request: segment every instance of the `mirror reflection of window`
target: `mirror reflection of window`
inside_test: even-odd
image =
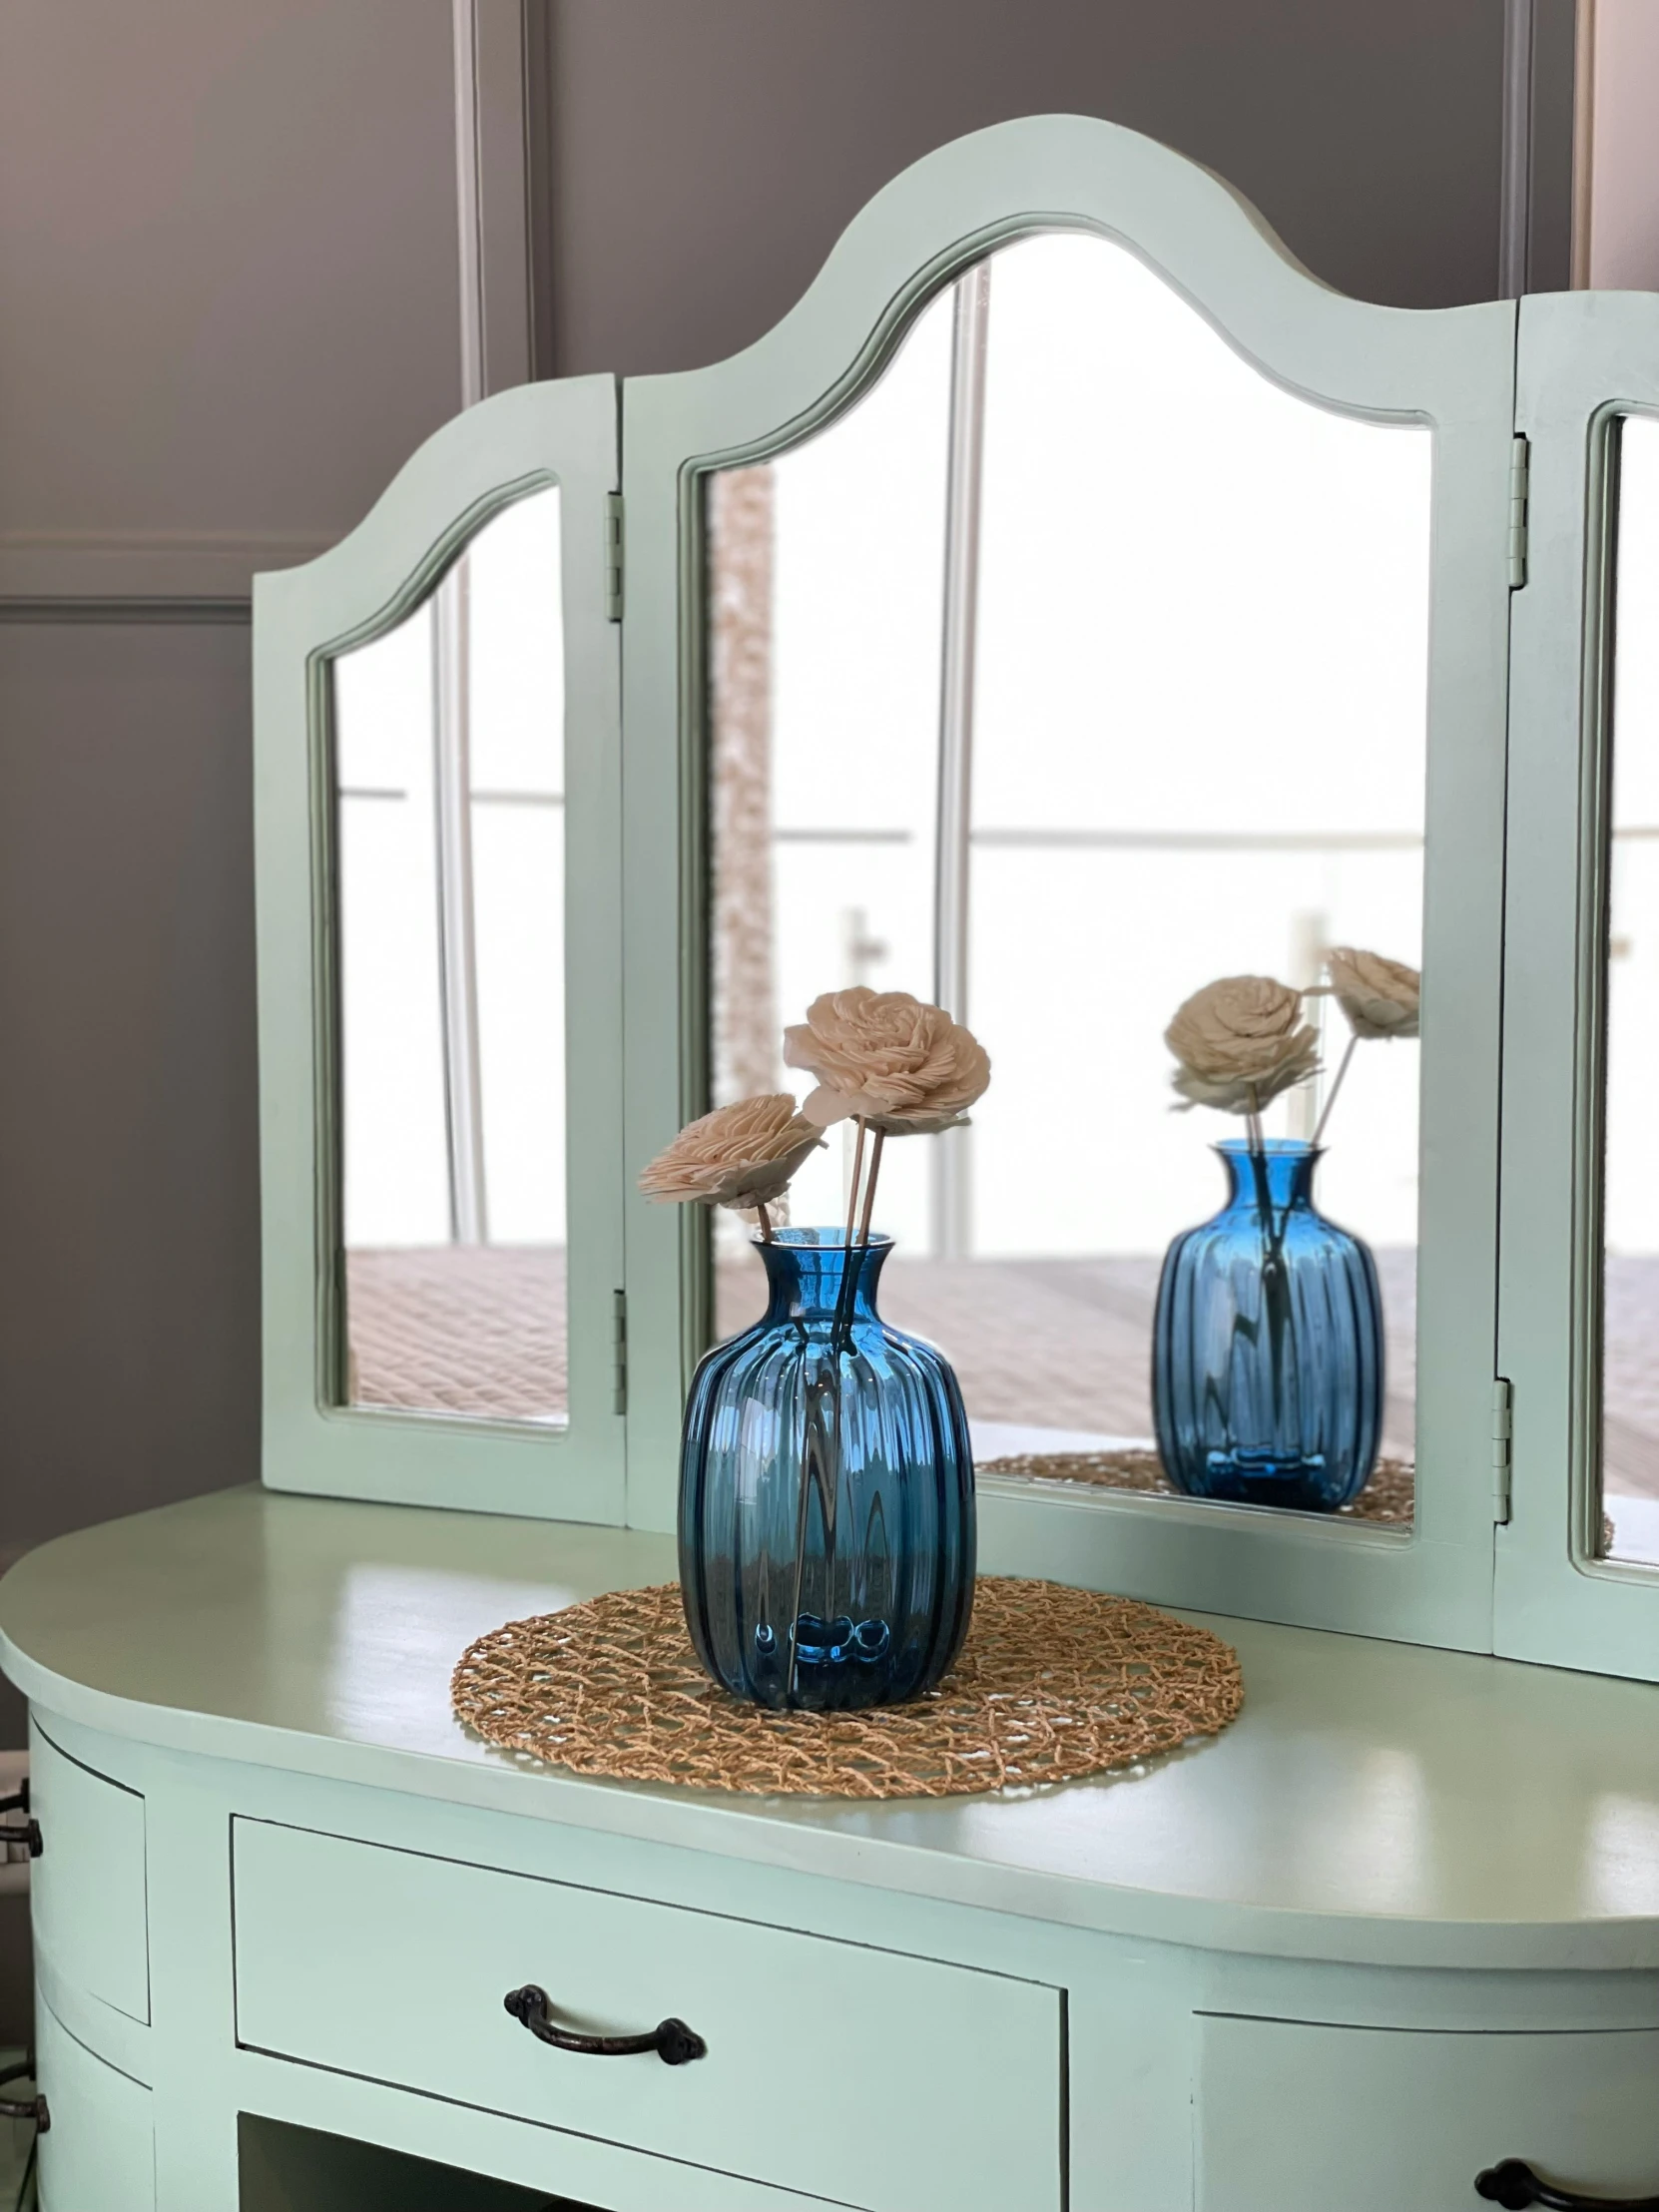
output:
[[[708,490],[716,1100],[802,1083],[779,1063],[779,1033],[818,990],[861,982],[940,1000],[984,1040],[996,1074],[967,1131],[890,1148],[878,1210],[899,1244],[882,1282],[888,1318],[938,1341],[960,1375],[981,1472],[1161,1489],[1150,1402],[1150,1334],[1160,1263],[1172,1237],[1216,1213],[1226,1190],[1214,1143],[1242,1134],[1234,1116],[1176,1112],[1163,1033],[1179,1002],[1214,977],[1252,972],[1315,986],[1328,946],[1357,945],[1420,966],[1432,436],[1420,425],[1363,422],[1297,398],[1261,375],[1132,255],[1091,236],[1021,240],[969,272],[921,312],[887,370],[850,412],[769,463],[713,474]],[[1408,1522],[1412,1499],[1418,1047],[1403,1040],[1360,1049],[1324,1136],[1319,1209],[1371,1244],[1382,1279],[1387,1346],[1382,1459],[1352,1512]],[[1316,996],[1326,1075],[1271,1108],[1268,1136],[1312,1136],[1348,1038],[1332,1000]],[[730,1221],[717,1229],[717,1326],[725,1335],[754,1317],[760,1276]],[[838,1128],[793,1187],[796,1222],[840,1221],[849,1141]]]
[[[432,595],[394,630],[335,659],[332,674],[337,817],[341,1140],[346,1401],[360,1406],[512,1420],[563,1421],[567,1410],[565,1216],[563,671],[558,493],[550,487],[505,508],[478,533]]]
[[[1659,1357],[1654,1352],[1659,1304],[1659,1203],[1652,1174],[1651,1107],[1659,1081],[1659,420],[1632,416],[1619,425],[1615,643],[1612,690],[1611,830],[1608,849],[1607,918],[1602,1424],[1602,1548],[1618,1559],[1659,1565]]]

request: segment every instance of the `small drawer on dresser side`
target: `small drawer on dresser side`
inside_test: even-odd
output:
[[[46,2004],[37,2002],[37,2083],[47,2099],[51,2125],[39,2139],[40,2212],[155,2212],[155,2166],[151,2092],[86,2049],[61,2024]]]
[[[237,2020],[242,2045],[471,2104],[876,2212],[1057,2212],[1062,2200],[1063,1996],[1057,1988],[851,1943],[253,1821],[234,1823]],[[600,2036],[645,2032],[677,2016],[706,2044],[706,2055],[672,2066],[655,2053],[598,2056],[547,2046],[504,2009],[504,1995],[527,1983],[546,1989],[557,2025]]]
[[[42,1851],[30,1874],[34,1935],[57,1975],[74,1989],[94,1996],[141,2023],[150,2018],[145,1804],[142,1796],[66,1755],[35,1725],[31,1730],[30,1773],[31,1811],[41,1827]]]
[[[1620,2200],[1659,2194],[1659,2031],[1452,2032],[1346,2027],[1211,2015],[1201,2021],[1198,2212],[1477,2212],[1474,2177],[1505,2159],[1525,2160],[1558,2189]]]

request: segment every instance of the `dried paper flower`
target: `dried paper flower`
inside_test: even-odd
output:
[[[1241,976],[1218,979],[1186,999],[1165,1031],[1165,1042],[1180,1064],[1171,1081],[1187,1102],[1239,1113],[1259,1112],[1277,1094],[1311,1077],[1318,1065],[1318,1033],[1304,1021],[1301,993],[1267,976]]]
[[[822,1127],[854,1115],[887,1135],[931,1133],[956,1126],[989,1085],[990,1059],[971,1032],[939,1008],[900,991],[878,993],[861,985],[820,996],[809,1009],[806,1022],[785,1030],[784,1061],[818,1076],[820,1087],[804,1101],[803,1112]]]
[[[641,1174],[638,1188],[650,1199],[667,1202],[697,1201],[747,1211],[776,1201],[810,1153],[824,1142],[819,1127],[799,1112],[791,1094],[767,1094],[722,1107],[690,1123]]]
[[[1356,1037],[1364,1039],[1415,1038],[1419,1033],[1420,971],[1375,952],[1348,947],[1331,947],[1326,956],[1333,991]]]

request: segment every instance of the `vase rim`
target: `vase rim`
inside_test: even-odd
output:
[[[1322,1157],[1326,1148],[1309,1139],[1276,1137],[1262,1139],[1261,1150],[1265,1157],[1297,1159]],[[1216,1141],[1212,1149],[1229,1158],[1249,1158],[1253,1149],[1246,1138],[1229,1137]]]
[[[776,1227],[769,1241],[757,1231],[752,1234],[751,1243],[760,1252],[780,1248],[796,1252],[845,1253],[851,1250],[883,1251],[891,1248],[893,1240],[889,1234],[872,1231],[866,1239],[853,1238],[849,1243],[843,1226],[822,1228],[802,1227]]]

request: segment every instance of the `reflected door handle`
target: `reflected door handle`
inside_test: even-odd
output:
[[[668,2065],[680,2065],[706,2056],[706,2042],[682,2020],[671,2015],[645,2034],[597,2036],[559,2028],[549,2019],[550,2001],[544,1989],[534,1983],[509,1991],[503,1999],[504,2008],[538,2039],[554,2047],[579,2054],[625,2056],[655,2052]]]
[[[1659,2196],[1614,2199],[1602,2196],[1590,2196],[1555,2187],[1541,2179],[1525,2160],[1509,2159],[1479,2173],[1473,2186],[1478,2197],[1505,2208],[1505,2212],[1527,2212],[1528,2207],[1541,2207],[1546,2212],[1659,2212]]]

